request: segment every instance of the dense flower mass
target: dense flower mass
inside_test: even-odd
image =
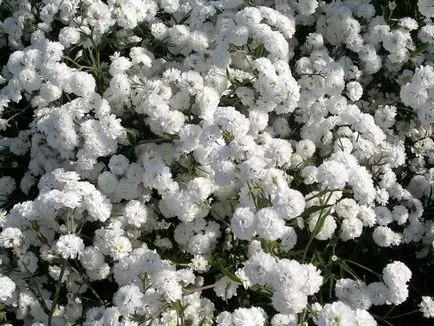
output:
[[[298,325],[341,326],[384,325],[403,316],[434,317],[434,289],[425,276],[434,263],[434,7],[431,0],[415,0],[411,7],[382,0],[215,0],[0,0],[0,323],[32,325],[145,325],[294,326]]]

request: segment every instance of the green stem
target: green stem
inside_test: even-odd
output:
[[[359,267],[365,270],[370,272],[380,278],[380,274],[367,267],[356,262],[348,259],[341,259],[347,263],[350,263]]]
[[[66,269],[67,261],[65,260],[62,265],[60,274],[59,279],[58,279],[52,304],[49,316],[48,317],[48,326],[52,326],[52,320],[54,313],[56,309],[57,303],[59,296],[62,280]]]
[[[197,292],[213,288],[217,285],[215,284],[210,284],[212,285],[201,286],[203,287],[192,288],[188,289],[188,287],[185,292],[185,295],[188,295]]]
[[[88,66],[84,66],[79,64],[74,60],[70,58],[67,56],[63,56],[62,58],[72,63],[78,67],[80,71],[81,70],[88,69],[92,69],[92,67]]]
[[[385,323],[389,326],[394,326],[393,324],[389,322],[377,315],[371,313],[372,316],[377,319],[380,320]]]
[[[359,278],[355,272],[347,265],[345,261],[341,260],[339,265],[340,265],[341,268],[352,276],[353,278],[358,279],[359,279]]]
[[[305,199],[306,202],[321,196],[326,194],[330,192],[331,193],[336,192],[334,191],[339,191],[339,189],[327,189],[323,190],[314,195],[311,196]]]
[[[330,211],[329,211],[325,214],[323,214],[323,207],[320,212],[320,216],[310,237],[303,254],[302,260],[303,264],[305,260],[309,249],[314,239],[321,229],[324,223],[325,219],[328,215]]]
[[[85,271],[81,269],[77,268],[76,268],[73,266],[71,266],[74,271],[83,276],[83,279],[89,289],[99,302],[101,306],[107,307],[106,303],[102,299],[93,287],[87,276]]]
[[[403,314],[387,317],[388,316],[382,318],[386,319],[391,319],[398,318],[409,315],[420,312],[419,310],[414,310]]]
[[[303,264],[305,260],[309,249],[313,241],[313,240],[319,232],[323,226],[325,219],[329,214],[331,210],[329,210],[324,214],[323,215],[324,207],[322,207],[320,211],[320,215],[313,231],[306,246],[305,250],[303,254],[302,260]],[[320,201],[320,205],[322,206],[326,206],[328,203],[332,195],[333,191],[328,190],[330,191],[330,192],[326,200],[325,201],[321,200]]]

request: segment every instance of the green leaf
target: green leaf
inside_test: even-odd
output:
[[[426,50],[430,45],[431,44],[426,43],[424,44],[423,44],[417,47],[414,51],[410,52],[410,57],[414,57],[420,54]]]
[[[231,81],[232,79],[230,75],[230,73],[228,69],[226,69],[226,77],[228,81]]]
[[[270,207],[270,202],[267,198],[263,197],[258,197],[257,199],[257,203],[258,209],[267,208],[265,207]]]
[[[230,271],[227,267],[223,266],[223,263],[219,261],[218,268],[223,274],[229,278],[234,282],[238,284],[242,284],[242,282],[234,273]]]

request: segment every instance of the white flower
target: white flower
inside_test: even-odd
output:
[[[83,198],[86,205],[86,208],[91,218],[89,219],[94,221],[99,220],[102,222],[106,221],[110,217],[111,211],[113,205],[111,203],[109,199],[102,194],[97,190],[95,189],[85,196]]]
[[[418,0],[417,4],[418,6],[419,11],[423,16],[428,17],[434,17],[434,5],[432,1],[430,0]]]
[[[338,301],[331,304],[326,304],[323,308],[319,314],[318,319],[317,326],[359,326],[356,319],[355,312],[351,308],[342,302]]]
[[[297,326],[298,324],[298,319],[296,314],[280,314],[280,313],[274,315],[271,321],[271,326]]]
[[[424,296],[423,295],[421,303],[419,304],[420,310],[425,318],[434,318],[434,297]]]
[[[156,39],[161,40],[168,36],[168,28],[164,23],[160,22],[156,22],[151,24],[151,33]]]
[[[403,263],[398,261],[388,264],[383,270],[383,279],[385,284],[390,288],[397,288],[405,286],[407,282],[411,279],[412,273],[410,269]]]
[[[105,263],[104,260],[104,256],[99,250],[92,246],[88,247],[86,247],[83,251],[79,259],[84,268],[91,270],[94,270],[99,269],[103,267]]]
[[[78,43],[80,39],[80,34],[79,29],[75,27],[68,26],[63,28],[62,28],[59,33],[59,40],[65,48],[71,47],[70,46]]]
[[[0,198],[3,196],[7,196],[11,194],[12,194],[16,187],[16,183],[14,179],[11,177],[9,176],[5,176],[0,178]]]
[[[237,13],[235,19],[237,24],[242,25],[246,25],[246,26],[259,24],[263,18],[261,13],[259,9],[255,7],[247,7],[242,10],[238,12]]]
[[[363,89],[360,83],[358,82],[351,82],[346,85],[347,90],[347,94],[351,101],[352,99],[353,103],[354,101],[358,101],[361,97],[363,93]]]
[[[110,159],[108,166],[109,167],[111,172],[116,175],[122,175],[127,171],[129,163],[128,159],[123,155],[121,154],[119,155],[113,155]]]
[[[388,298],[390,289],[382,282],[372,282],[374,283],[370,283],[367,287],[368,292],[369,290],[371,300],[373,305],[381,305],[385,304]]]
[[[406,301],[409,295],[408,285],[402,285],[399,287],[389,288],[389,294],[386,303],[391,304],[398,305]]]
[[[79,237],[73,234],[64,235],[59,238],[54,247],[55,252],[59,254],[62,258],[67,259],[75,259],[80,256],[85,248],[83,240]]]
[[[16,286],[15,282],[11,280],[8,276],[4,276],[0,274],[0,289],[1,287],[0,296],[0,302],[4,303],[13,297],[13,296],[15,292]]]
[[[225,276],[219,280],[215,282],[215,287],[213,288],[216,295],[224,300],[227,300],[237,295],[237,292],[238,284],[234,283],[231,279]]]
[[[289,136],[291,130],[289,126],[289,124],[287,120],[281,117],[275,119],[272,124],[275,132],[281,137],[283,138]],[[238,87],[237,91],[239,89]]]
[[[336,161],[326,161],[319,166],[317,170],[317,178],[318,182],[322,183],[326,187],[332,189],[342,189],[348,181],[349,179],[348,173],[346,168],[343,164]]]
[[[163,295],[167,302],[174,302],[182,298],[182,288],[178,281],[178,277],[175,271],[167,270],[163,270],[156,273],[153,277],[154,283],[153,281],[153,286]]]
[[[132,250],[132,246],[130,241],[127,237],[123,236],[119,236],[112,239],[110,246],[111,244],[110,253],[111,257],[115,260],[117,260],[128,255]]]
[[[124,209],[124,215],[126,219],[127,223],[138,228],[146,223],[148,219],[148,213],[147,209],[145,205],[139,201],[135,200],[130,200],[127,204]]]
[[[307,305],[307,297],[304,293],[297,289],[292,288],[285,285],[282,285],[274,291],[272,299],[273,306],[278,312],[286,314],[290,314],[301,313]]]
[[[22,70],[21,70],[17,77],[19,81],[21,86],[28,92],[31,93],[31,92],[39,89],[41,85],[41,79],[39,75],[34,69],[30,68],[26,68]]]
[[[191,95],[195,94],[203,88],[203,79],[199,73],[191,70],[190,71],[182,73],[181,75],[180,86],[186,88]]]
[[[304,158],[310,158],[315,153],[316,147],[314,143],[309,139],[303,139],[299,141],[296,146],[296,153],[300,155]]]
[[[249,207],[241,207],[236,209],[232,218],[231,223],[232,231],[237,238],[244,240],[248,240],[255,235],[258,221],[257,217],[252,211]]]
[[[148,68],[152,68],[152,63],[154,59],[154,55],[149,51],[146,49],[142,47],[132,47],[130,51],[129,56],[130,56],[132,60],[132,64],[141,64]]]
[[[414,74],[412,78],[412,83],[415,83],[422,86],[424,88],[430,88],[434,86],[434,68],[430,66],[426,65],[428,66],[423,66],[417,67]]]
[[[400,92],[400,97],[403,103],[406,105],[413,107],[417,109],[421,108],[427,101],[429,97],[427,89],[422,87],[416,83],[409,83],[402,86]]]
[[[374,115],[376,124],[383,128],[391,128],[395,123],[395,119],[397,112],[396,106],[392,106],[386,105],[385,106],[381,105],[376,110]]]
[[[195,255],[191,260],[190,267],[191,265],[191,268],[199,273],[201,273],[205,272],[209,270],[210,266],[207,259],[204,256],[200,255]]]
[[[88,97],[93,94],[94,90],[95,90],[96,84],[94,77],[90,74],[83,72],[79,71],[75,72],[74,71],[70,80],[70,87],[72,92],[79,96],[81,96],[85,98]]]
[[[420,40],[424,43],[433,43],[434,41],[434,26],[433,24],[429,24],[424,26],[418,31],[418,36]]]
[[[124,56],[120,56],[119,52],[115,52],[110,58],[112,62],[111,62],[109,70],[110,74],[113,76],[117,74],[124,74],[127,70],[131,68],[132,64],[130,60]]]
[[[277,212],[281,214],[282,218],[289,220],[293,219],[302,214],[305,210],[306,204],[303,194],[297,190],[292,189],[288,188],[280,189],[276,196],[272,201],[273,205]]]
[[[304,179],[305,184],[312,184],[317,182],[317,168],[314,166],[310,165],[305,167],[301,170],[301,175]]]
[[[265,153],[266,156],[271,158],[275,164],[279,167],[286,166],[284,165],[290,164],[291,160],[292,149],[291,144],[286,140],[273,138],[267,145]]]
[[[20,229],[12,227],[8,227],[4,229],[3,229],[1,233],[0,234],[0,246],[4,247],[5,248],[11,248],[15,246],[19,246],[23,244],[23,235]]]
[[[257,252],[252,255],[244,264],[244,271],[246,275],[249,279],[252,284],[262,284],[260,285],[269,284],[271,272],[274,268],[276,263],[276,259],[272,256],[263,252]]]
[[[216,89],[211,87],[205,86],[196,94],[196,105],[197,103],[199,114],[198,112],[199,117],[205,120],[211,120],[220,101],[220,96]],[[189,98],[188,93],[179,92],[178,95],[180,101],[182,99],[181,95],[187,99],[188,97],[188,102],[190,101]],[[176,103],[175,101],[176,97],[172,97],[172,101]]]
[[[314,14],[318,6],[318,1],[316,0],[298,0],[296,6],[301,15],[310,15]]]
[[[175,25],[171,27],[170,28],[168,32],[170,36],[171,41],[176,45],[179,46],[185,45],[188,41],[190,37],[190,31],[187,25]]]
[[[402,205],[396,205],[398,206],[394,206],[392,212],[393,219],[400,225],[401,225],[405,224],[409,217],[409,213],[406,207]]]
[[[360,206],[359,208],[359,206],[355,200],[350,198],[345,198],[338,202],[335,207],[336,211],[336,212],[340,217],[347,218],[352,218],[356,217],[359,213]]]
[[[117,188],[118,180],[116,176],[112,173],[109,171],[105,171],[98,175],[98,188],[106,194],[114,193],[115,192]]]
[[[327,215],[324,219],[322,227],[318,230],[318,232],[315,237],[316,239],[321,240],[325,240],[330,239],[337,227],[336,221],[332,215]],[[314,231],[319,220],[319,214],[315,214],[310,218],[309,223],[309,229],[312,233]]]
[[[58,281],[62,272],[62,268],[60,266],[54,265],[53,266],[49,266],[49,274],[54,280]],[[63,283],[67,281],[71,273],[69,269],[66,268],[62,276],[61,282]]]
[[[369,204],[373,202],[375,198],[375,190],[371,176],[367,169],[363,166],[361,166],[351,171],[349,183],[353,186],[354,195],[354,199],[358,201],[361,204]]]
[[[265,324],[267,316],[265,312],[262,308],[256,307],[252,307],[250,308],[238,308],[232,313],[233,323],[234,326],[262,326]]]
[[[275,209],[267,207],[268,208],[263,208],[259,210],[256,214],[257,218],[257,225],[256,230],[259,236],[266,240],[276,240],[282,236],[285,229],[285,222],[278,213]]]
[[[377,326],[377,323],[373,316],[367,311],[365,310],[360,309],[356,309],[355,311],[356,317],[355,315],[358,325],[369,326]]]
[[[251,286],[251,282],[250,281],[246,275],[244,270],[241,268],[239,268],[239,269],[235,271],[235,274],[239,279],[242,283],[244,288],[247,289]]]
[[[131,284],[132,285],[127,285],[120,288],[115,294],[112,300],[119,310],[119,313],[125,316],[127,316],[134,313],[136,309],[143,305],[143,298],[144,296],[137,285]]]
[[[357,238],[362,234],[363,226],[363,222],[358,219],[359,218],[353,217],[349,217],[351,218],[344,218],[341,225],[340,238],[344,241],[346,241]]]
[[[233,318],[231,313],[227,311],[225,311],[221,313],[216,317],[216,322],[218,326],[232,326],[233,324]]]
[[[307,280],[301,290],[307,295],[312,295],[316,293],[320,290],[320,288],[323,283],[324,278],[320,275],[321,271],[317,269],[314,265],[309,263],[310,264],[306,264],[302,265],[304,269],[307,276]]]
[[[123,134],[124,130],[122,126],[121,125],[121,119],[117,118],[114,114],[109,114],[111,115],[105,115],[99,119],[102,129],[107,136],[112,139],[115,139],[119,137]]]
[[[297,242],[297,235],[294,228],[292,227],[287,226],[282,236],[281,237],[281,249],[285,251],[285,252],[289,252],[292,248],[293,249]]]
[[[397,29],[399,30],[394,30],[386,34],[383,40],[383,45],[386,50],[392,53],[396,53],[400,51],[400,50],[404,50],[409,39],[411,39],[410,33],[401,29]]]
[[[214,113],[214,122],[220,126],[224,130],[230,133],[235,138],[242,137],[248,133],[250,124],[248,119],[244,115],[239,112],[233,107],[217,107]]]
[[[299,263],[296,260],[282,259],[275,264],[269,279],[268,283],[272,284],[275,289],[278,289],[285,286],[287,290],[291,289],[298,290],[302,289],[307,281],[306,273],[304,271],[304,266]]]
[[[372,236],[375,243],[381,247],[388,247],[392,245],[399,245],[401,242],[401,236],[390,229],[389,227],[385,226],[379,226],[375,228],[375,229]]]
[[[356,281],[349,279],[339,279],[336,283],[335,289],[336,295],[340,300],[349,305],[354,309],[369,309],[372,304],[371,295],[366,284],[361,281]]]
[[[212,193],[213,189],[213,185],[211,180],[209,178],[201,177],[197,177],[190,181],[187,186],[187,192],[189,197],[194,201],[202,201],[206,200],[208,196]]]

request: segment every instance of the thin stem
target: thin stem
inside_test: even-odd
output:
[[[323,225],[323,223],[325,219],[328,215],[328,213],[323,215],[323,209],[321,209],[320,213],[320,217],[319,217],[314,229],[310,237],[303,254],[302,258],[302,262],[304,262],[306,258],[308,251],[314,239],[321,229]]]
[[[210,284],[212,285],[208,285],[196,288],[186,289],[186,290],[185,294],[187,295],[197,292],[213,288],[217,285],[215,284]]]
[[[356,262],[348,259],[346,259],[340,258],[344,261],[348,263],[350,263],[359,267],[365,270],[370,272],[380,278],[380,274],[367,267]]]
[[[394,326],[393,324],[384,319],[377,315],[371,313],[372,316],[377,319],[380,320],[390,326]]]
[[[54,297],[52,303],[51,309],[48,318],[48,326],[51,326],[52,324],[52,320],[56,307],[60,291],[60,289],[63,277],[64,274],[66,269],[67,261],[65,260],[62,265],[60,274],[56,287]]]
[[[390,313],[394,310],[396,306],[394,305],[392,305],[392,306],[383,317],[384,318],[385,318],[390,315]]]
[[[85,69],[92,69],[92,67],[88,66],[84,66],[79,64],[74,60],[70,58],[67,56],[63,56],[62,58],[69,61],[70,62],[76,65],[80,70]]]
[[[323,190],[314,195],[311,196],[305,199],[305,201],[309,201],[316,198],[326,194],[329,192],[332,192],[330,193],[337,191],[339,191],[339,189],[326,189],[324,190]]]
[[[354,271],[350,268],[346,262],[342,260],[340,263],[340,267],[345,271],[350,274],[353,278],[358,279],[360,279]]]
[[[325,219],[328,215],[329,215],[330,211],[329,209],[324,215],[323,212],[324,208],[321,208],[320,213],[320,215],[313,231],[310,237],[303,254],[302,261],[303,262],[305,261],[308,251],[314,239],[321,229],[324,223]],[[328,196],[325,202],[324,203],[321,199],[320,201],[320,205],[327,205],[327,204],[330,199],[333,192],[331,191]]]
[[[387,317],[382,317],[385,319],[389,319],[400,318],[400,317],[409,315],[420,312],[419,310],[414,310],[412,311],[398,315]]]
[[[85,271],[81,270],[78,269],[73,266],[70,267],[72,267],[74,271],[83,276],[83,280],[86,284],[90,290],[97,299],[102,306],[107,307],[106,303],[105,303],[93,287],[87,276]]]

